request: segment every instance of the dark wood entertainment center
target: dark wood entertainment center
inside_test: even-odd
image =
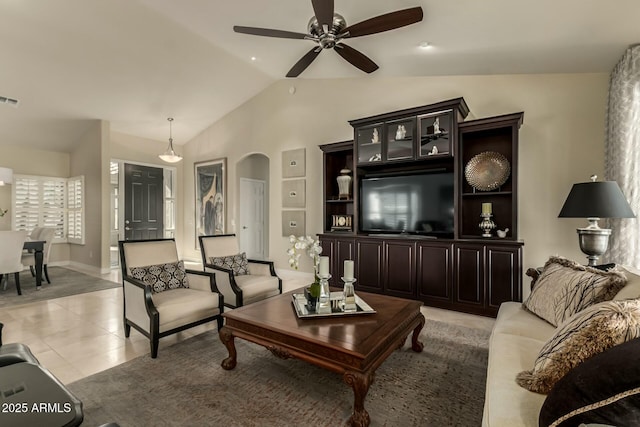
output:
[[[332,285],[340,287],[344,260],[351,259],[355,261],[356,290],[378,293],[423,301],[427,305],[494,317],[503,301],[522,301],[522,253],[524,243],[518,239],[518,135],[524,112],[466,121],[469,110],[463,97],[450,100],[350,121],[354,129],[354,140],[321,145],[323,153],[323,233],[319,235],[324,254],[331,259]],[[360,182],[364,177],[378,175],[389,176],[436,171],[452,171],[454,179],[453,232],[452,238],[434,238],[430,236],[400,233],[394,234],[363,232],[361,227],[359,191]],[[497,188],[485,191],[474,189],[465,176],[465,167],[476,155],[488,153],[501,155],[509,161],[510,173],[505,182]],[[509,229],[506,236],[500,239],[493,230],[490,237],[483,237],[479,226],[483,204],[491,203],[492,218],[499,230]],[[344,168],[351,170],[352,179],[350,197],[340,195],[336,179]]]

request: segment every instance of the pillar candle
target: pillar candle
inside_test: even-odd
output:
[[[328,276],[329,274],[329,257],[327,256],[320,256],[319,261],[319,276]]]
[[[354,261],[352,260],[345,260],[344,263],[344,278],[345,280],[349,280],[353,279],[354,269]]]
[[[490,203],[482,203],[482,213],[485,214],[491,214],[492,212],[492,204]]]

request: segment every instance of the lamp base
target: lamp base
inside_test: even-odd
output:
[[[611,229],[605,229],[599,228],[596,223],[596,227],[590,226],[586,228],[580,228],[576,230],[578,234],[580,248],[583,253],[587,255],[588,263],[589,266],[593,266],[597,265],[597,261],[600,256],[605,253],[608,247],[609,236],[611,235]]]

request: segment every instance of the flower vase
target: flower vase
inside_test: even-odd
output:
[[[314,289],[311,288],[315,285],[319,284],[315,283],[305,288],[304,289],[304,294],[307,301],[307,311],[311,313],[315,312],[318,299],[317,295]]]

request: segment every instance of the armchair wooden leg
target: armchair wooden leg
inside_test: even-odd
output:
[[[35,277],[35,271],[34,266],[29,266],[31,274],[32,274],[32,277]]]
[[[19,272],[18,272],[14,273],[14,274],[16,285],[16,287],[18,295],[22,295],[20,284],[19,276]]]
[[[131,327],[125,320],[124,323],[124,329],[125,337],[128,338],[130,337]]]
[[[158,337],[151,337],[150,340],[151,354],[151,358],[157,358],[158,353],[159,339]]]
[[[51,282],[49,278],[48,272],[48,268],[46,264],[43,267],[44,274],[47,282],[49,284],[51,284]]]
[[[223,326],[223,319],[222,317],[218,317],[217,319],[217,323],[218,329],[219,331]]]

